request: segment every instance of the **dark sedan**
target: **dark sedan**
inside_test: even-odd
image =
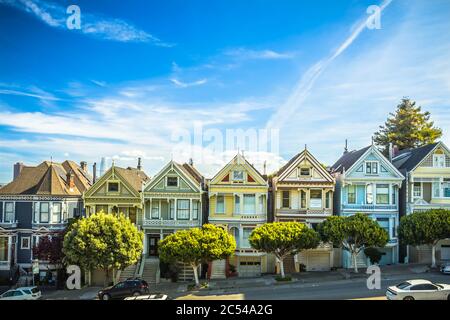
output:
[[[130,279],[120,282],[113,286],[109,287],[103,289],[98,292],[98,296],[100,300],[123,299],[130,296],[137,296],[149,293],[149,287],[147,282],[143,280],[139,279]]]

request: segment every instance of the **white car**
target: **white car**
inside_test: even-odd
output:
[[[147,295],[133,296],[125,298],[124,300],[167,300],[168,298],[168,296],[164,294],[153,294],[151,295]]]
[[[444,274],[450,274],[450,263],[448,263],[444,265],[441,268],[441,272]]]
[[[38,300],[41,296],[41,291],[36,287],[19,287],[21,288],[12,289],[7,291],[1,295],[0,296],[0,300]]]
[[[427,280],[409,280],[401,283],[395,286],[392,286],[387,289],[386,296],[388,300],[450,300],[450,285],[444,284],[438,284]]]

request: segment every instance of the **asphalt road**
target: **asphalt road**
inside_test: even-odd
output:
[[[450,284],[450,276],[438,274],[416,274],[412,275],[398,276],[394,278],[381,280],[381,289],[369,290],[364,279],[345,280],[319,284],[303,285],[276,286],[260,288],[247,288],[243,289],[211,292],[206,295],[206,292],[195,296],[192,295],[184,297],[184,299],[210,299],[214,300],[227,299],[250,300],[254,299],[261,300],[327,300],[366,299],[377,299],[384,300],[387,287],[398,284],[404,280],[413,279],[426,279],[434,282]]]

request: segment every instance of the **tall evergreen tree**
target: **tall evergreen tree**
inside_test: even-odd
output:
[[[395,113],[391,113],[384,125],[380,126],[380,130],[375,133],[374,140],[375,144],[382,148],[384,154],[388,156],[389,143],[395,145],[401,150],[410,148],[414,148],[433,143],[442,136],[442,131],[440,128],[434,127],[434,122],[430,120],[430,113],[427,111],[422,111],[420,106],[416,106],[416,103],[408,98],[403,98],[401,102],[397,107]]]

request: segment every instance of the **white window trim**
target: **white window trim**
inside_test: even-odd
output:
[[[121,186],[120,181],[112,180],[107,182],[107,193],[115,194],[119,194],[121,191]],[[109,185],[112,183],[117,183],[118,187],[118,191],[109,191]]]
[[[364,173],[367,175],[375,176],[379,175],[380,171],[380,165],[379,161],[373,160],[369,160],[371,161],[365,161],[364,164]],[[371,171],[369,174],[367,171],[367,165],[368,163],[372,163],[370,164],[376,163],[377,165],[377,173],[373,173],[372,170],[372,164],[371,166]]]
[[[348,185],[347,190],[347,204],[354,205],[356,205],[358,202],[358,198],[357,185],[355,184],[352,184]],[[349,190],[348,186],[349,188],[350,186],[354,187],[355,191],[354,189],[355,195],[355,201],[354,203],[350,203],[349,200]]]
[[[16,221],[16,203],[13,201],[6,201],[4,202],[3,203],[2,218],[2,222],[5,223],[15,223]],[[5,221],[6,211],[6,204],[8,203],[12,203],[13,207],[12,216],[12,221],[8,221],[8,222]]]
[[[180,182],[180,180],[178,176],[167,176],[165,180],[166,180],[166,188],[171,188],[176,189],[174,188],[179,188]],[[177,182],[177,185],[175,186],[169,186],[168,183],[169,178],[176,178]]]
[[[245,170],[233,170],[232,173],[232,177],[231,177],[233,182],[239,182],[239,183],[247,181],[246,180],[246,174]],[[235,179],[235,172],[242,172],[242,179]]]
[[[215,213],[218,214],[225,214],[226,212],[226,203],[225,196],[223,195],[218,195],[216,196],[216,200]],[[221,212],[217,211],[218,205],[218,198],[219,196],[223,198],[223,212]]]
[[[446,168],[446,157],[445,153],[443,154],[433,154],[433,167],[436,168]],[[437,164],[442,163],[443,165],[444,166],[440,166]],[[438,159],[435,161],[436,158],[440,158],[442,159]]]
[[[21,241],[20,246],[21,250],[31,249],[31,237],[29,236],[27,237],[21,237]],[[24,240],[28,240],[28,246],[24,246]]]
[[[423,198],[423,183],[421,182],[414,182],[412,188],[413,186],[412,195],[414,200],[421,199]],[[420,195],[418,196],[415,195],[415,189],[414,191],[415,187],[415,183],[419,183],[420,185]]]

